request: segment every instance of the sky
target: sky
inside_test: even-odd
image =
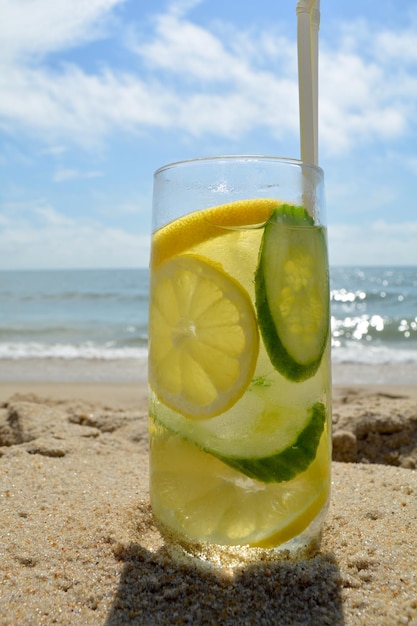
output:
[[[178,160],[222,154],[262,154],[300,158],[299,140],[296,0],[226,0],[0,0],[0,269],[146,267],[149,259],[153,173],[159,166]],[[319,75],[319,164],[324,168],[330,260],[331,265],[417,265],[417,0],[321,0]]]

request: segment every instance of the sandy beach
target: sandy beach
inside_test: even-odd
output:
[[[146,388],[144,384],[8,382],[0,385],[0,624],[21,626],[46,624],[119,626],[124,624],[291,625],[318,625],[417,626],[417,568],[416,564],[417,492],[417,386],[337,385],[334,389],[334,437],[333,492],[320,552],[310,560],[297,563],[256,564],[234,571],[208,571],[172,560],[152,520],[148,495]]]

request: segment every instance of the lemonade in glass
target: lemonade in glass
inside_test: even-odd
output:
[[[255,559],[300,558],[313,553],[318,545],[330,492],[331,414],[329,328],[329,282],[322,169],[293,160],[265,157],[240,156],[200,159],[167,165],[155,173],[149,307],[149,365],[150,497],[155,518],[169,545],[180,546],[185,553],[217,565],[241,564]]]

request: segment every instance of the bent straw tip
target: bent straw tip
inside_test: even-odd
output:
[[[317,12],[319,11],[320,5],[320,0],[298,0],[297,6],[296,9],[297,14],[302,13],[310,13],[313,9]]]

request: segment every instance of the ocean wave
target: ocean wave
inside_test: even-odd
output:
[[[14,304],[25,303],[56,302],[63,303],[71,301],[92,301],[127,302],[132,302],[136,303],[143,302],[147,302],[148,298],[148,292],[128,294],[122,294],[118,292],[93,292],[70,291],[66,292],[40,293],[24,293],[20,294],[15,292],[0,292],[0,302],[5,302],[12,301]]]
[[[147,347],[141,347],[117,346],[110,344],[101,345],[87,342],[78,345],[61,343],[49,344],[31,342],[21,343],[0,343],[0,361],[49,360],[55,359],[69,362],[79,360],[100,362],[123,361],[146,361],[148,357]],[[397,345],[393,346],[364,344],[356,341],[350,341],[342,345],[332,344],[332,361],[337,364],[387,365],[406,364],[417,364],[417,341],[410,343],[408,348],[404,348]]]
[[[13,326],[0,326],[0,346],[6,345],[37,344],[42,345],[59,344],[74,345],[87,344],[98,345],[120,343],[127,346],[143,347],[147,342],[147,324],[123,324],[99,323],[95,325],[79,324],[75,323],[71,325],[41,324],[36,326],[20,323]]]
[[[90,342],[86,342],[78,345],[70,344],[48,344],[33,342],[21,343],[0,343],[0,360],[44,359],[54,359],[73,360],[77,359],[90,360],[102,360],[106,361],[115,360],[142,360],[147,358],[147,348],[143,347],[119,347],[109,344],[101,345]]]
[[[342,346],[332,346],[332,362],[339,364],[385,365],[417,364],[417,341],[408,347],[410,348],[394,347],[390,347],[386,345],[365,345],[358,342],[348,342]]]

